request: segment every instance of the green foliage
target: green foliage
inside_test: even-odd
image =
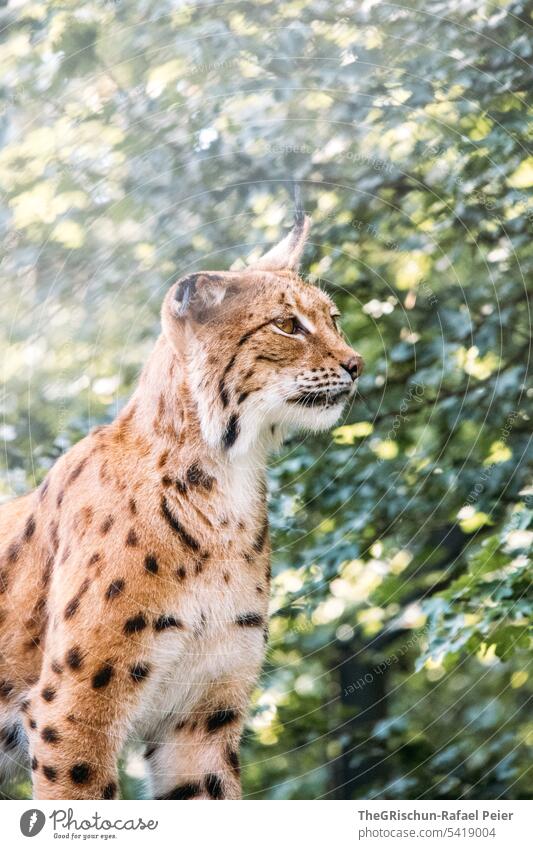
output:
[[[531,525],[532,511],[521,504],[512,514],[508,523],[503,525],[499,533],[489,536],[466,553],[466,571],[453,581],[447,589],[426,602],[424,608],[429,617],[429,646],[425,656],[443,657],[449,667],[463,654],[465,647],[470,653],[491,648],[501,660],[509,659],[518,648],[529,648],[532,631],[531,606],[532,601],[531,570],[526,548],[530,545],[531,538],[528,529]]]
[[[245,741],[244,791],[252,797],[523,797],[531,793],[529,704],[532,595],[527,549],[532,539],[529,450],[531,391],[527,386],[531,326],[526,287],[533,271],[533,158],[528,156],[533,3],[418,0],[403,6],[310,0],[182,6],[169,1],[71,3],[45,0],[2,10],[3,147],[0,164],[5,255],[2,264],[2,498],[35,486],[60,454],[98,422],[110,420],[127,396],[157,332],[159,304],[170,282],[193,267],[225,267],[276,237],[291,218],[287,179],[299,179],[314,226],[304,270],[332,293],[343,312],[345,332],[367,361],[360,397],[332,436],[293,439],[272,465],[271,506],[275,550],[272,636],[267,664]],[[123,793],[140,792],[126,761]]]

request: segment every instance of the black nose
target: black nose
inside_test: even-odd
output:
[[[355,354],[345,363],[342,364],[342,368],[346,370],[352,379],[353,381],[360,376],[363,370],[363,361],[361,355]]]

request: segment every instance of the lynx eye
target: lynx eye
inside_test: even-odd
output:
[[[288,335],[293,335],[297,333],[300,329],[300,325],[294,317],[289,317],[285,318],[280,318],[275,320],[274,323],[275,326],[284,333]]]

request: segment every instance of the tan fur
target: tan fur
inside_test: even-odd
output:
[[[128,739],[144,741],[155,798],[239,798],[238,746],[245,712],[264,657],[270,573],[265,474],[266,455],[290,427],[328,428],[339,413],[346,397],[329,405],[306,393],[354,389],[342,364],[361,364],[333,326],[330,298],[300,279],[293,270],[303,247],[289,240],[288,269],[248,269],[243,272],[207,272],[178,281],[166,296],[162,316],[163,330],[131,400],[112,424],[97,428],[60,458],[37,490],[0,508],[0,745],[4,750],[3,769],[30,760],[36,798],[114,798],[117,794],[117,757]],[[272,320],[297,313],[314,329],[303,338],[290,338],[277,331]],[[293,399],[303,392],[308,404]]]

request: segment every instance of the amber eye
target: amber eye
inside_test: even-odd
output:
[[[288,317],[286,318],[279,318],[274,321],[275,326],[279,328],[282,332],[288,335],[293,335],[298,331],[299,327],[298,323],[296,319],[292,317]]]

